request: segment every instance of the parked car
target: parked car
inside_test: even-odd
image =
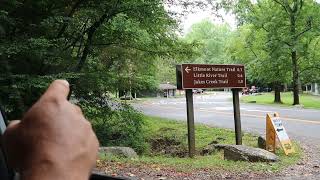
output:
[[[242,95],[248,95],[249,93],[249,88],[246,87],[242,89]]]
[[[263,92],[271,92],[272,90],[272,88],[267,87],[263,89]]]
[[[132,100],[134,98],[130,95],[126,95],[128,96],[122,96],[121,95],[120,100]]]

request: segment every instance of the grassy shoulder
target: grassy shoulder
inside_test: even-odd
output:
[[[250,103],[265,104],[275,104],[274,101],[274,93],[261,93],[263,94],[255,95],[242,96],[241,99],[242,102]],[[300,94],[300,103],[306,108],[313,108],[320,109],[320,97],[318,96],[308,94],[304,93],[305,94]],[[281,105],[288,106],[292,106],[293,102],[293,96],[291,92],[284,92],[286,93],[281,93],[281,97],[282,103]]]
[[[232,161],[224,160],[223,153],[219,151],[211,155],[203,156],[197,156],[193,159],[186,157],[174,157],[164,154],[156,154],[152,153],[152,147],[149,147],[149,151],[138,158],[132,159],[113,157],[104,154],[100,155],[100,160],[104,161],[128,164],[137,165],[147,165],[160,167],[169,167],[175,169],[176,171],[187,172],[193,171],[199,169],[217,169],[231,171],[262,171],[275,172],[281,170],[281,169],[297,162],[300,158],[302,154],[300,147],[296,144],[294,144],[297,153],[289,156],[285,156],[282,150],[278,150],[277,154],[280,158],[280,161],[275,163],[254,163],[239,161]],[[146,124],[145,125],[148,141],[151,145],[151,139],[156,138],[159,136],[175,138],[182,140],[182,146],[187,146],[187,123],[174,121],[156,117],[145,117]],[[234,144],[235,139],[233,131],[226,129],[210,127],[206,125],[196,124],[196,148],[198,152],[204,147],[213,141],[215,141],[221,144]],[[257,136],[245,133],[243,137],[243,143],[246,145],[256,147],[257,145]]]

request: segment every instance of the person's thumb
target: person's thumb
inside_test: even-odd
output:
[[[67,99],[70,89],[69,90],[69,85],[68,81],[64,80],[56,80],[52,82],[42,97],[43,98],[50,98],[62,100],[63,99]]]

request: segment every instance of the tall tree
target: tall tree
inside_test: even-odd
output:
[[[230,39],[228,41],[226,48],[227,53],[230,57],[230,61],[234,63],[242,63],[246,65],[247,77],[249,81],[253,83],[266,84],[272,84],[274,87],[274,102],[281,103],[281,98],[280,94],[281,90],[281,84],[288,82],[290,76],[289,69],[287,65],[291,61],[288,61],[288,56],[284,55],[283,49],[270,41],[267,33],[263,30],[257,30],[254,25],[250,24],[247,24],[240,26],[238,30],[234,32]]]
[[[256,26],[257,28],[265,30],[272,41],[277,44],[278,47],[282,47],[290,55],[291,63],[292,82],[293,90],[293,106],[300,103],[299,99],[300,65],[307,63],[311,59],[305,58],[305,55],[303,45],[306,38],[316,38],[319,34],[319,28],[318,28],[320,13],[320,7],[318,3],[312,0],[265,0],[254,2],[245,0],[243,1],[237,1],[235,10],[241,23],[250,23]]]
[[[199,55],[195,60],[195,62],[200,63],[208,63],[219,64],[223,63],[227,61],[227,57],[225,51],[226,40],[227,40],[231,32],[230,27],[226,24],[220,25],[216,25],[211,22],[207,19],[206,19],[198,23],[192,25],[189,31],[185,36],[185,40],[189,42],[193,42],[198,44],[196,48],[197,54]]]

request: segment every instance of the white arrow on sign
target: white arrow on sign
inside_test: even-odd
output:
[[[188,74],[191,69],[189,69],[188,65],[185,69],[185,70]]]

